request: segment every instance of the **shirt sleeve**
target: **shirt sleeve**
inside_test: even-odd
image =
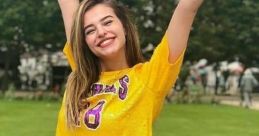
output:
[[[56,130],[56,136],[71,136],[73,135],[70,130],[69,132],[67,125],[66,126],[65,107],[65,103],[66,91],[65,89],[64,95],[61,106],[58,116],[58,118]],[[75,69],[75,63],[71,47],[71,45],[67,42],[64,47],[63,52],[67,58],[69,64],[73,72]]]
[[[63,50],[64,53],[67,58],[69,64],[73,72],[75,69],[75,63],[74,58],[72,52],[71,45],[67,42],[65,45],[64,49]]]
[[[166,96],[171,89],[172,89],[173,85],[178,77],[182,63],[184,55],[185,50],[184,50],[174,63],[170,63],[169,60],[169,50],[168,39],[167,35],[165,35],[160,43],[156,48],[149,62],[144,63],[139,76],[139,78],[145,85],[147,89],[146,89],[144,93],[153,101],[153,110],[152,112],[153,120],[155,120],[159,114],[163,105],[165,96]]]
[[[185,50],[184,50],[174,63],[170,63],[169,60],[169,50],[168,39],[167,35],[165,35],[160,43],[156,48],[150,60],[143,65],[143,77],[145,82],[144,82],[147,86],[152,91],[151,93],[155,95],[156,98],[164,99],[164,98],[171,89],[177,78],[181,67],[184,55]]]

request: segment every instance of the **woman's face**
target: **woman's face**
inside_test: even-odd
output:
[[[113,9],[104,4],[100,4],[95,6],[86,12],[84,16],[84,26],[85,40],[90,49],[98,58],[103,59],[110,59],[118,57],[125,57],[125,42],[126,44],[125,33],[124,28],[121,22],[116,15],[113,10]]]

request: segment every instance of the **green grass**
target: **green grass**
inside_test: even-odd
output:
[[[217,105],[190,105],[166,104],[159,118],[156,122],[154,126],[154,136],[258,136],[259,132],[259,111],[250,110],[236,107]],[[0,136],[54,136],[55,132],[57,117],[58,112],[60,104],[59,102],[29,101],[14,101],[0,100]]]
[[[59,103],[58,102],[28,101],[14,101],[0,100],[0,136],[54,136],[54,134],[56,126]]]
[[[259,111],[244,109],[244,108],[228,106],[220,105],[207,105],[165,105],[164,109],[159,118],[154,126],[154,135],[157,136],[258,136],[259,132]]]

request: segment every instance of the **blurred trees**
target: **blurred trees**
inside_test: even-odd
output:
[[[217,61],[226,59],[230,60],[235,58],[233,57],[239,57],[242,62],[248,65],[258,65],[259,57],[259,17],[259,4],[257,0],[229,0],[225,1],[219,0],[205,0],[204,4],[199,13],[194,24],[193,30],[191,36],[187,55],[188,59],[208,58],[211,61]]]
[[[249,65],[259,65],[257,61],[259,61],[259,45],[258,47],[259,39],[259,3],[255,0],[230,0],[226,1],[218,0],[205,0],[203,5],[200,9],[194,23],[187,51],[186,58],[188,60],[197,60],[201,58],[206,58],[210,61],[233,60],[238,57],[243,63]],[[165,0],[161,1],[153,0],[144,0],[134,1],[123,0],[124,3],[128,4],[136,16],[136,22],[137,22],[141,37],[141,41],[143,49],[150,44],[154,46],[158,44],[166,29],[172,12],[176,5],[176,0]],[[149,51],[144,54],[149,57],[153,51]]]
[[[239,57],[241,61],[249,65],[253,65],[258,64],[259,56],[259,37],[259,4],[257,0],[205,0],[203,5],[199,11],[192,30],[188,49],[187,48],[186,60],[196,60],[202,58],[206,58],[210,61],[218,61],[226,59],[229,60]],[[18,56],[23,52],[29,52],[43,48],[54,51],[61,50],[65,41],[65,35],[61,13],[56,0],[44,0],[40,1],[36,0],[0,0],[0,51],[1,57],[0,62],[0,66],[5,68],[7,70],[11,68],[13,61],[20,61],[14,56]],[[146,57],[150,57],[153,47],[159,43],[166,29],[177,0],[165,0],[161,1],[155,0],[121,0],[121,2],[128,6],[134,14],[139,31],[141,40],[141,44]]]
[[[0,26],[1,30],[0,37],[1,37],[0,42],[0,46],[2,50],[7,50],[2,48],[7,48],[9,49],[11,48],[20,49],[16,51],[26,52],[36,50],[40,48],[46,48],[51,49],[63,46],[64,40],[64,34],[60,12],[56,0],[44,0],[40,1],[34,0],[0,0]]]
[[[171,18],[174,7],[175,8],[176,4],[176,0],[165,0],[161,1],[155,0],[140,0],[136,6],[132,6],[132,8],[135,13],[136,20],[140,35],[140,39],[143,50],[146,57],[151,57],[152,53],[151,47],[157,46],[161,40],[163,36]]]
[[[218,0],[205,0],[204,4],[201,8],[195,21],[191,35],[187,54],[187,58],[193,60],[205,57],[212,61],[234,58],[232,56],[237,56],[241,58],[241,60],[252,63],[250,58],[257,60],[259,59],[258,51],[259,35],[259,3],[254,0],[230,0],[226,1]],[[0,0],[0,26],[1,30],[0,37],[0,49],[5,50],[10,48],[14,48],[20,52],[36,50],[39,48],[45,48],[53,50],[61,49],[65,41],[64,29],[59,8],[57,4],[57,0],[45,0],[41,1],[29,0]],[[141,37],[141,41],[143,48],[149,44],[156,46],[159,42],[168,24],[172,12],[176,5],[176,0],[165,0],[161,1],[153,0],[121,0],[121,2],[128,6],[134,14]]]
[[[44,0],[40,1],[36,0],[0,0],[0,38],[0,70],[3,70],[4,75],[0,76],[1,81],[0,84],[0,89],[2,88],[6,89],[10,80],[17,80],[18,71],[17,66],[19,63],[19,57],[21,53],[28,52],[38,51],[41,47],[50,50],[54,50],[61,49],[65,41],[65,36],[60,12],[56,0]]]
[[[259,4],[257,0],[205,0],[196,17],[191,34],[186,56],[186,60],[197,60],[201,58],[205,58],[212,62],[226,60],[232,61],[236,58],[238,58],[247,65],[259,65],[259,40]],[[172,12],[176,5],[176,0],[165,0],[161,1],[153,0],[141,0],[137,3],[137,6],[132,6],[135,12],[139,30],[140,30],[141,40],[142,46],[146,46],[151,43],[151,44],[156,46],[159,42],[167,27]],[[150,55],[150,52],[145,53]]]

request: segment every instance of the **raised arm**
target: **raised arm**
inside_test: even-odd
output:
[[[187,46],[189,35],[192,25],[193,21],[197,11],[201,4],[202,4],[203,0],[180,0],[177,7],[174,12],[173,16],[172,17],[166,33],[168,38],[169,48],[170,51],[169,56],[169,62],[173,64],[185,49]]]
[[[73,17],[76,11],[78,6],[79,6],[79,0],[58,0],[59,5],[61,10],[64,23],[66,35],[67,41],[68,43],[70,40],[70,35],[71,29],[73,22]]]

